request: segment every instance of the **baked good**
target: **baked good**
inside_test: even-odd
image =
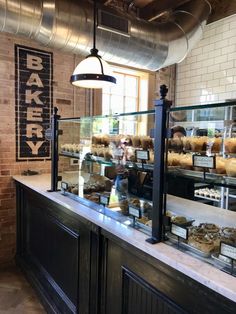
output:
[[[179,166],[180,164],[180,158],[183,158],[181,157],[185,155],[181,155],[177,153],[171,153],[173,152],[169,153],[168,154],[168,166]]]
[[[222,139],[223,138],[217,137],[219,138],[213,137],[215,138],[208,138],[207,145],[208,149],[212,152],[210,153],[219,153],[221,149]]]
[[[130,199],[129,202],[130,204],[138,208],[142,207],[140,205],[140,200],[135,198],[134,199]]]
[[[216,233],[220,231],[220,230],[219,226],[216,225],[212,223],[200,223],[199,228],[203,229],[207,232],[205,233]]]
[[[207,137],[203,136],[204,137],[194,137],[190,138],[190,141],[191,151],[195,152],[199,152],[206,151]]]
[[[225,150],[226,153],[236,153],[236,138],[228,138],[224,140]]]
[[[225,167],[227,175],[232,177],[236,177],[236,158],[230,158],[226,160],[225,163]]]
[[[119,201],[119,206],[121,210],[121,213],[124,215],[128,215],[129,213],[128,209],[129,207],[129,203],[127,199],[124,199]]]
[[[101,144],[103,144],[105,146],[109,146],[110,142],[110,139],[108,135],[102,135],[101,138]]]
[[[191,141],[191,137],[182,137],[181,140],[183,144],[183,149],[184,151],[188,151],[191,150],[191,146],[190,141]]]
[[[140,136],[133,136],[132,139],[133,147],[140,147],[141,143],[140,138]]]
[[[177,137],[175,138],[171,138],[168,142],[168,148],[169,150],[178,151],[180,152],[183,151],[183,142],[181,138]]]
[[[208,237],[207,237],[203,235],[201,236],[191,235],[188,239],[188,244],[197,249],[203,252],[208,253],[212,252],[213,251],[215,247],[214,245],[214,241]]]
[[[182,225],[180,224],[185,224],[187,221],[186,217],[182,216],[176,216],[171,218],[171,222],[177,224]]]
[[[76,186],[72,188],[71,191],[73,194],[78,195],[78,187]]]
[[[230,238],[231,237],[235,239],[236,241],[236,228],[228,227],[224,227],[226,228],[222,228],[222,231],[223,235]]]
[[[143,150],[147,150],[151,148],[152,144],[152,141],[150,137],[148,136],[141,136],[140,138],[141,146]]]
[[[190,154],[186,154],[184,155],[179,155],[179,161],[180,165],[182,168],[192,170],[193,168],[192,155]]]
[[[217,156],[216,157],[216,168],[214,169],[209,169],[209,172],[212,173],[221,174],[225,174],[226,172],[226,162],[225,158]]]

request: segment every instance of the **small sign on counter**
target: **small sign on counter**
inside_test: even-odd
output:
[[[140,208],[135,207],[131,205],[129,207],[129,215],[133,215],[132,216],[137,218],[141,218],[141,212]]]
[[[124,150],[121,148],[117,148],[119,149],[116,149],[114,153],[115,157],[123,157],[124,153]]]
[[[102,194],[101,196],[100,194],[100,201],[99,199],[100,203],[101,204],[105,206],[108,206],[109,205],[109,201],[110,197],[106,195]]]
[[[208,168],[215,169],[216,167],[216,163],[215,156],[199,155],[194,154],[192,158],[193,158],[193,166],[195,167]]]
[[[173,223],[171,225],[171,233],[175,235],[180,238],[187,240],[188,238],[188,229],[186,228],[181,227]]]
[[[149,151],[145,150],[136,150],[136,158],[142,160],[149,160]]]
[[[221,242],[220,247],[220,254],[227,257],[233,259],[231,260],[236,260],[236,246],[232,244],[224,243],[226,242]]]

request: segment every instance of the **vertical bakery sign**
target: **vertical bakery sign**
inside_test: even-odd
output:
[[[52,53],[34,49],[18,45],[15,45],[15,65],[16,79],[15,83],[16,95],[16,161],[50,159],[51,150],[50,149],[50,141],[46,140],[45,136],[45,132],[50,126],[50,119],[52,111],[52,104],[53,100],[52,89],[52,75],[53,57]]]

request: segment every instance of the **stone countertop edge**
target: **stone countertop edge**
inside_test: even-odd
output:
[[[236,303],[236,278],[204,262],[186,254],[164,243],[160,243],[153,245],[146,242],[147,236],[141,232],[120,223],[111,218],[106,216],[63,195],[59,192],[46,192],[50,187],[50,174],[40,174],[42,175],[26,176],[17,175],[13,177],[14,180],[26,186],[53,201],[61,205],[118,237],[123,240],[160,261],[177,270],[218,293]],[[175,198],[171,196],[172,202]]]

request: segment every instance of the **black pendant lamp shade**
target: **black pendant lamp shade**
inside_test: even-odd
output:
[[[116,79],[113,74],[108,63],[101,58],[98,54],[98,50],[96,48],[96,27],[97,19],[96,0],[94,2],[94,13],[93,36],[93,47],[90,51],[91,53],[82,61],[77,65],[71,77],[71,83],[76,86],[87,88],[102,88],[106,86],[110,86],[116,83]]]

